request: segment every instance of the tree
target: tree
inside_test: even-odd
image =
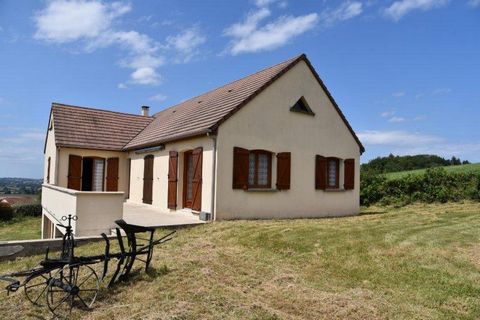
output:
[[[8,221],[12,219],[13,217],[13,210],[9,203],[0,201],[0,220],[3,221]]]

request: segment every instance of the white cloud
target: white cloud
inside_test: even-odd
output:
[[[399,98],[404,96],[407,94],[404,92],[396,92],[392,93],[392,96],[395,98]]]
[[[37,29],[34,38],[51,43],[65,44],[66,43],[81,42],[87,52],[114,45],[118,46],[126,52],[126,57],[121,61],[120,66],[131,69],[130,79],[131,83],[146,85],[155,85],[160,83],[161,76],[157,73],[157,68],[164,64],[164,57],[159,53],[160,45],[148,36],[135,31],[119,31],[114,28],[116,19],[131,10],[131,5],[118,2],[106,4],[98,0],[87,1],[83,0],[74,0],[70,1],[60,0],[55,0],[47,3],[47,7],[36,14],[34,18]]]
[[[433,90],[432,95],[444,95],[448,94],[452,92],[452,90],[448,88],[441,88]]]
[[[159,94],[155,95],[149,98],[149,100],[158,102],[162,102],[166,100],[167,98],[167,96],[163,94]]]
[[[422,146],[426,144],[439,143],[443,142],[444,139],[433,135],[429,135],[418,133],[413,133],[405,131],[380,131],[371,130],[358,133],[359,139],[366,145],[375,145],[412,147],[415,146]]]
[[[385,118],[393,116],[395,114],[395,110],[388,110],[390,111],[385,111],[380,114],[382,118],[383,117]]]
[[[480,0],[471,0],[468,2],[469,6],[474,7],[472,8],[480,7]]]
[[[235,25],[225,30],[225,34],[234,37],[228,50],[233,56],[241,53],[262,51],[274,49],[284,45],[293,38],[300,35],[313,28],[318,23],[318,15],[315,13],[305,15],[296,17],[290,16],[281,16],[274,21],[259,28],[257,24],[263,17],[257,21],[251,22],[248,17],[245,23]]]
[[[406,119],[404,117],[395,116],[391,117],[388,121],[388,122],[395,123],[401,123],[406,121]]]
[[[120,83],[117,85],[118,89],[126,89],[129,87],[124,83]]]
[[[246,37],[256,30],[258,25],[262,20],[271,15],[271,11],[266,8],[261,8],[260,10],[254,11],[248,13],[244,21],[239,23],[234,24],[226,29],[225,29],[224,33],[229,36],[237,38],[241,38]]]
[[[131,6],[117,2],[109,4],[104,4],[99,1],[89,1],[77,0],[69,1],[57,0],[49,2],[46,8],[35,15],[35,19],[37,30],[35,34],[36,39],[59,43],[64,43],[74,41],[81,39],[91,39],[97,37],[110,28],[114,19],[126,13],[131,10]]]
[[[171,36],[167,38],[167,44],[176,50],[180,56],[175,59],[176,62],[189,62],[193,57],[199,53],[198,47],[206,42],[206,37],[196,27],[185,30],[176,36]]]
[[[450,0],[399,0],[394,2],[388,7],[384,11],[385,15],[395,21],[399,20],[405,15],[412,11],[417,10],[427,11],[436,8],[446,5]]]
[[[346,1],[335,9],[323,12],[321,16],[321,20],[327,25],[332,25],[338,22],[344,21],[355,17],[359,15],[363,12],[363,4],[358,1]]]

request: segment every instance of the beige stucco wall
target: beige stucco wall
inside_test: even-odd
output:
[[[359,163],[360,151],[358,145],[322,89],[304,62],[300,62],[219,127],[217,149],[216,219],[255,218],[287,218],[353,215],[359,213]],[[232,189],[233,150],[235,146],[251,149],[264,149],[274,152],[291,152],[291,189],[286,191],[258,192]],[[354,158],[356,163],[355,189],[351,191],[328,191],[314,190],[315,154],[337,157],[343,159]],[[289,108],[303,95],[314,113],[315,117],[289,111]],[[276,182],[276,160],[273,156],[272,177],[272,188]],[[343,187],[343,163],[341,163],[340,187]]]
[[[50,172],[50,184],[55,184],[57,180],[56,178],[58,161],[57,153],[57,149],[55,143],[55,139],[54,132],[55,130],[53,122],[53,117],[51,116],[49,123],[46,139],[44,158],[44,183],[47,183],[48,165],[48,158],[51,157]]]
[[[68,184],[68,175],[69,155],[71,154],[84,157],[98,157],[105,158],[105,163],[104,186],[106,189],[106,173],[107,167],[106,158],[119,157],[119,170],[118,191],[124,191],[126,196],[128,188],[128,156],[126,152],[107,151],[101,150],[95,150],[72,148],[59,148],[57,152],[58,158],[58,179],[56,185],[67,188]]]
[[[78,221],[72,221],[73,231],[76,236],[97,236],[103,232],[110,234],[110,230],[115,227],[114,221],[122,218],[123,212],[124,192],[86,192],[78,191],[52,185],[44,184],[42,187],[42,198],[43,216],[46,216],[52,222],[66,225],[67,221],[62,221],[62,216],[73,215],[77,215]],[[64,233],[65,229],[59,229]]]
[[[202,179],[202,190],[201,211],[211,212],[212,190],[212,183],[213,153],[213,140],[209,137],[205,136],[203,137],[166,144],[165,150],[138,154],[131,152],[127,156],[131,158],[131,173],[130,177],[131,181],[129,202],[142,203],[143,193],[143,183],[144,157],[150,154],[154,155],[153,184],[153,199],[152,206],[169,213],[171,210],[167,208],[168,164],[169,166],[169,151],[175,151],[179,152],[178,171],[177,198],[177,209],[182,209],[183,205],[183,153],[201,146],[203,150]]]

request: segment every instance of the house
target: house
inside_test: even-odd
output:
[[[43,221],[43,237],[59,235],[54,225],[61,215],[72,213],[81,216],[75,227],[77,234],[107,232],[113,225],[113,220],[122,217],[122,205],[127,204],[143,204],[163,213],[174,215],[189,211],[202,214],[212,220],[246,219],[298,218],[353,215],[359,213],[359,160],[364,148],[333,98],[305,55],[301,55],[188,100],[150,116],[148,107],[142,107],[142,115],[137,115],[52,103],[45,148],[45,171],[42,202],[44,208]]]

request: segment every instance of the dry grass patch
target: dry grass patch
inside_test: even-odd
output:
[[[331,219],[268,221],[243,221],[221,222],[180,230],[172,241],[157,250],[152,264],[154,268],[147,275],[142,269],[128,282],[119,285],[112,290],[103,289],[94,310],[90,312],[76,312],[73,318],[96,319],[356,319],[478,319],[480,315],[480,267],[479,263],[480,225],[480,204],[476,203],[438,205],[414,205],[401,208],[368,208],[361,216]],[[0,294],[0,312],[5,319],[16,319],[31,316],[49,316],[40,309],[32,308],[24,299],[20,292],[10,297]],[[38,256],[0,265],[0,272],[33,266]],[[96,244],[78,248],[79,255],[101,252],[103,245]]]

